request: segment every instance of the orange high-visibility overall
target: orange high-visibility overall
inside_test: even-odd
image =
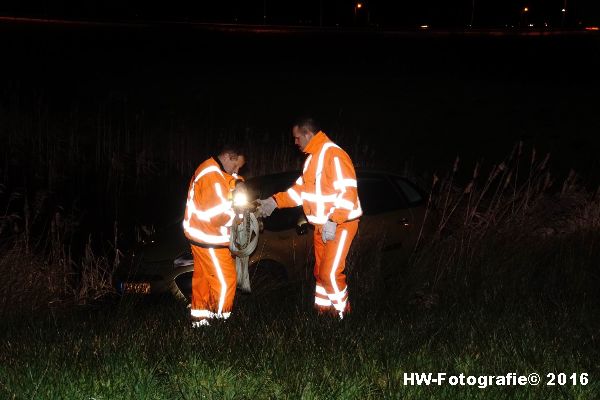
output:
[[[234,259],[229,249],[230,229],[234,216],[234,212],[232,208],[231,193],[237,176],[228,174],[216,158],[209,158],[198,167],[190,182],[183,224],[185,236],[190,240],[194,263],[194,271],[192,279],[192,291],[191,316],[198,320],[206,320],[212,318],[229,318],[235,295],[237,277]]]
[[[356,174],[351,160],[347,153],[329,139],[321,130],[310,140],[305,149],[308,156],[305,162],[302,175],[291,188],[284,192],[277,193],[273,196],[279,208],[302,206],[308,221],[315,226],[314,240],[315,258],[314,276],[316,281],[315,294],[315,306],[319,311],[335,313],[343,318],[344,313],[349,311],[348,292],[344,271],[346,257],[358,228],[358,219],[362,214],[357,188]],[[337,223],[335,239],[323,244],[321,237],[322,226],[329,220]]]

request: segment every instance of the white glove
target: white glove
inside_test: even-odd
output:
[[[328,240],[334,240],[335,238],[337,224],[335,222],[331,221],[327,221],[323,226],[322,231],[322,239],[325,244]]]
[[[277,205],[275,201],[272,197],[270,197],[266,199],[259,199],[257,200],[258,204],[259,204],[257,209],[256,214],[258,217],[267,217],[271,215],[273,211],[277,208]]]

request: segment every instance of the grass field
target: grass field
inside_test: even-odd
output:
[[[591,318],[599,311],[578,307],[571,308],[532,302],[503,309],[477,304],[445,304],[429,309],[381,303],[355,297],[354,312],[342,321],[319,318],[310,311],[309,298],[297,286],[253,297],[238,297],[235,315],[225,323],[216,323],[206,329],[190,329],[185,306],[165,299],[147,300],[124,298],[110,306],[67,313],[46,313],[2,321],[0,359],[0,397],[22,399],[186,399],[288,398],[321,399],[405,398],[410,399],[435,398],[487,399],[492,398],[543,399],[595,399],[600,393],[599,373],[598,318]],[[423,386],[404,384],[404,373],[445,372],[449,375],[498,375],[539,373],[543,381],[539,386],[486,387],[441,385]],[[547,386],[547,373],[562,373],[569,377],[565,385]],[[589,373],[587,386],[580,384],[581,373]],[[573,372],[577,374],[576,386],[571,381]]]

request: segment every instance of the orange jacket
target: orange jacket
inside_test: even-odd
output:
[[[230,229],[234,215],[231,198],[231,192],[235,186],[237,175],[231,175],[224,171],[216,158],[210,158],[200,164],[190,182],[183,223],[185,235],[190,240],[201,244],[214,245],[228,245],[230,240]]]
[[[307,218],[312,224],[321,225],[330,220],[339,224],[360,217],[362,213],[357,191],[357,184],[355,171],[351,160],[347,153],[329,139],[323,132],[319,131],[309,142],[304,151],[309,154],[305,162],[302,175],[291,188],[284,192],[277,193],[273,196],[279,208],[293,207],[302,205]]]

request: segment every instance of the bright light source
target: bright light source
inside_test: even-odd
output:
[[[530,27],[534,27],[534,24],[530,23],[529,26]]]
[[[427,25],[421,25],[420,28],[423,29],[427,29],[430,27]]]
[[[244,206],[248,204],[248,199],[246,193],[241,192],[237,192],[234,196],[233,201],[233,205],[236,207],[240,207]]]
[[[566,9],[564,8],[561,10],[564,14],[566,11]]]
[[[524,7],[523,11],[526,12],[530,11],[529,10],[528,7]]]
[[[363,5],[362,4],[362,3],[358,3],[357,2],[356,7],[360,9],[360,7],[361,9]]]
[[[589,27],[585,27],[585,30],[590,31],[599,31],[600,29],[599,27],[595,26],[591,26]]]

